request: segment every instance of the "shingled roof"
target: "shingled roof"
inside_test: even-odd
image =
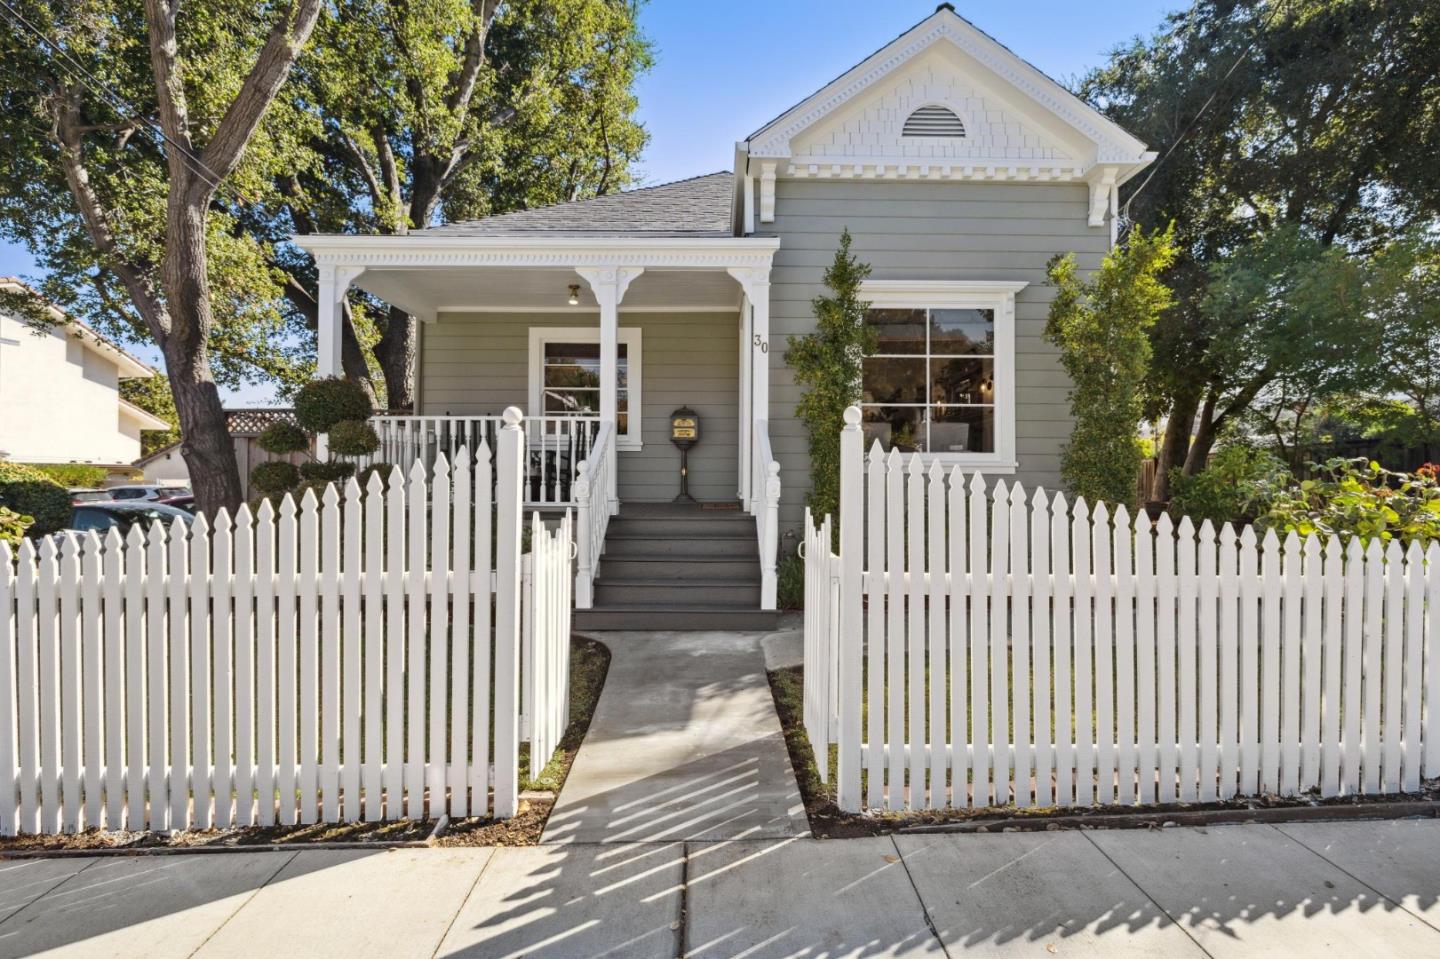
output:
[[[412,236],[486,236],[515,235],[624,236],[730,236],[734,179],[727,170],[694,178],[582,200],[442,225],[415,232]]]

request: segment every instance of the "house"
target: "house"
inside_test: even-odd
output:
[[[226,411],[227,428],[232,437],[244,498],[250,498],[250,473],[258,463],[282,459],[298,464],[305,458],[304,454],[270,454],[259,447],[258,438],[265,428],[277,421],[295,422],[293,410],[288,408],[240,408]],[[156,450],[135,462],[134,467],[142,472],[144,483],[163,485],[191,485],[188,468],[181,453],[181,441]]]
[[[154,377],[158,373],[112,342],[52,305],[47,308],[54,323],[38,330],[19,317],[0,311],[0,448],[0,458],[31,464],[84,463],[125,470],[141,453],[141,431],[170,429],[165,421],[122,399],[118,388],[122,380]],[[0,290],[19,293],[27,289],[20,280],[0,277]]]
[[[944,464],[1053,488],[1070,426],[1066,377],[1042,333],[1049,301],[1044,266],[1055,253],[1074,252],[1082,269],[1094,270],[1114,242],[1117,188],[1155,158],[1143,144],[942,3],[933,14],[735,145],[734,172],[389,236],[307,236],[296,238],[316,258],[320,281],[320,370],[339,373],[338,302],[352,284],[420,318],[416,415],[382,420],[387,459],[402,461],[423,450],[454,449],[491,429],[506,406],[523,408],[531,453],[528,497],[538,506],[585,505],[597,481],[615,521],[598,525],[587,556],[583,521],[577,598],[582,626],[762,622],[718,615],[717,609],[773,610],[775,545],[801,525],[810,475],[805,433],[794,413],[799,394],[784,358],[788,339],[814,329],[811,305],[845,227],[873,273],[864,291],[880,341],[862,382],[866,441],[924,452]],[[688,461],[688,491],[702,503],[739,505],[737,512],[661,507],[677,495],[680,457],[671,429],[699,431]],[[680,407],[694,412],[699,425],[671,424]]]

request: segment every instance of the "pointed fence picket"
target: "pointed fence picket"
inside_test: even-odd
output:
[[[807,517],[803,552],[806,574],[804,721],[822,778],[837,768],[836,796],[845,810],[1206,801],[1261,794],[1376,795],[1414,789],[1440,772],[1440,543],[1402,545],[1268,532],[1150,518],[995,482],[880,449],[862,450],[858,416],[847,415],[841,446],[840,550],[832,549],[832,520]]]
[[[70,832],[86,828],[175,829],[300,822],[379,820],[411,815],[513,815],[518,803],[519,744],[529,740],[531,776],[545,766],[568,725],[572,531],[568,514],[552,531],[533,519],[530,553],[521,554],[524,441],[517,410],[498,433],[499,488],[471,478],[492,475],[489,446],[401,474],[327,487],[322,495],[197,519],[192,526],[133,528],[126,537],[67,534],[0,550],[0,755],[0,833]]]

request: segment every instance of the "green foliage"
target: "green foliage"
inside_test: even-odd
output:
[[[1196,525],[1208,519],[1216,524],[1249,522],[1267,511],[1271,502],[1292,479],[1286,464],[1268,451],[1236,443],[1225,446],[1214,455],[1205,470],[1193,476],[1180,475],[1172,479],[1169,513],[1177,520],[1188,515]]]
[[[388,463],[374,463],[359,471],[356,478],[362,489],[367,489],[372,475],[378,476],[382,484],[382,490],[388,487],[388,483],[395,465]]]
[[[367,420],[373,413],[373,407],[363,389],[352,381],[334,377],[310,380],[297,392],[294,402],[296,420],[302,429],[317,433],[329,432],[337,423],[348,420]]]
[[[141,434],[141,453],[142,457],[177,442],[180,438],[178,413],[167,377],[163,374],[152,377],[120,380],[120,394],[122,399],[171,424],[169,430],[144,430]]]
[[[252,469],[250,476],[252,486],[262,494],[268,496],[277,496],[294,488],[300,482],[300,472],[294,464],[281,460],[262,462]]]
[[[806,502],[816,517],[839,516],[839,446],[845,408],[860,401],[863,357],[874,350],[875,331],[865,322],[869,304],[860,299],[860,286],[872,270],[851,253],[851,237],[847,228],[842,233],[834,259],[824,275],[824,284],[831,293],[814,298],[811,306],[817,321],[815,332],[799,337],[789,337],[786,358],[802,391],[796,410],[807,431],[812,486]]]
[[[329,433],[329,442],[332,453],[341,456],[357,457],[373,453],[379,449],[380,441],[375,429],[366,420],[345,420],[334,424]]]
[[[65,487],[34,467],[0,460],[0,505],[22,515],[32,517],[34,521],[28,532],[33,536],[42,536],[68,526],[73,512],[70,497]]]
[[[67,488],[80,487],[98,487],[104,484],[109,474],[108,470],[104,467],[85,464],[29,464],[34,469]]]
[[[1440,487],[1434,466],[1412,473],[1389,472],[1376,463],[1362,459],[1335,458],[1315,468],[1315,477],[1285,488],[1272,500],[1269,510],[1260,520],[1260,525],[1283,533],[1293,530],[1304,536],[1313,532],[1321,535],[1358,536],[1365,540],[1378,537],[1383,543],[1394,539],[1427,543],[1440,537]]]
[[[34,524],[34,517],[16,512],[6,506],[0,505],[0,543],[7,544],[13,548],[19,545],[26,532]]]
[[[792,554],[782,558],[777,566],[777,604],[781,610],[803,610],[805,594],[805,576],[804,561],[797,555]]]
[[[282,455],[292,453],[304,452],[309,449],[310,436],[297,425],[287,420],[277,420],[265,428],[257,438],[256,442],[262,450],[273,454]]]
[[[1126,244],[1111,250],[1094,276],[1082,280],[1073,254],[1052,258],[1048,268],[1049,280],[1056,289],[1045,331],[1046,338],[1060,348],[1061,362],[1074,385],[1069,395],[1075,424],[1062,455],[1062,475],[1071,492],[1088,500],[1125,504],[1133,502],[1143,452],[1135,432],[1142,413],[1140,391],[1151,357],[1148,333],[1158,317],[1171,303],[1171,293],[1159,277],[1175,258],[1172,229],[1159,232],[1134,231]]]
[[[341,461],[307,461],[299,465],[299,473],[302,479],[312,484],[323,484],[333,482],[339,482],[349,478],[355,471],[355,464]]]

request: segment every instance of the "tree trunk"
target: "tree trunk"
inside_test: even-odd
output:
[[[1191,434],[1199,401],[1198,392],[1189,392],[1175,397],[1167,421],[1163,438],[1157,453],[1157,466],[1152,482],[1150,497],[1151,501],[1164,502],[1170,498],[1170,470],[1182,467],[1189,449]]]
[[[1192,477],[1205,469],[1216,438],[1215,408],[1218,401],[1218,394],[1213,387],[1207,394],[1200,415],[1198,424],[1194,431],[1194,437],[1184,463],[1183,474]]]
[[[349,305],[344,303],[340,322],[342,344],[341,366],[344,377],[359,386],[368,398],[372,408],[379,409],[379,403],[374,383],[361,345],[355,330]]]
[[[392,411],[407,410],[414,411],[414,364],[416,341],[415,319],[399,308],[391,307],[385,331],[373,348],[373,352],[381,368],[385,383],[387,409]]]

